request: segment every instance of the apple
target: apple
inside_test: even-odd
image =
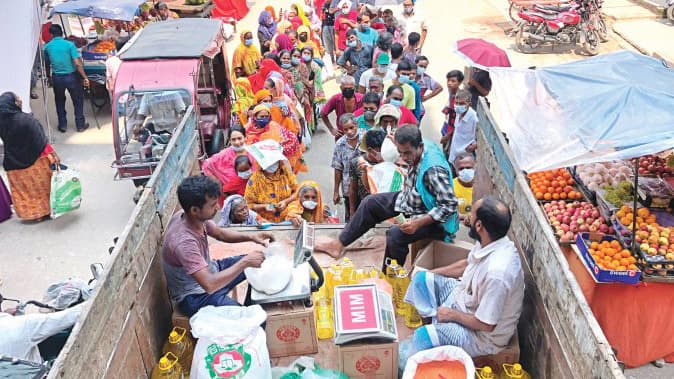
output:
[[[645,252],[649,252],[648,251],[650,247],[647,243],[643,243],[640,245],[640,249]]]
[[[609,228],[608,225],[607,225],[602,222],[599,226],[599,230],[600,232],[605,234],[608,233]]]
[[[657,253],[657,249],[652,247],[651,246],[648,250],[648,254],[651,255],[656,255]]]
[[[674,260],[674,253],[668,252],[670,253],[665,254],[665,259],[670,260]]]

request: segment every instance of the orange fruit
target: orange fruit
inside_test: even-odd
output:
[[[590,243],[590,248],[595,250],[599,248],[599,243],[595,241]]]
[[[626,267],[630,270],[634,270],[634,271],[638,270],[637,266],[634,264],[630,264]]]
[[[635,264],[636,262],[636,258],[632,256],[631,256],[627,258],[630,264]]]
[[[560,199],[563,200],[567,199],[567,194],[564,192],[563,192],[559,194]]]
[[[559,194],[558,193],[554,193],[552,196],[552,199],[555,200],[559,200],[560,198]]]
[[[544,200],[550,200],[552,199],[552,195],[548,192],[547,191],[544,195]]]
[[[536,192],[535,193],[535,198],[538,200],[543,200],[544,195],[543,194],[542,192],[538,191]]]
[[[622,258],[627,258],[631,257],[631,253],[627,250],[623,249],[621,253]]]
[[[621,266],[628,266],[630,264],[628,259],[627,258],[624,258],[620,259],[620,262]]]

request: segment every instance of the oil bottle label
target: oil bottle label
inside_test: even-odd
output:
[[[250,354],[246,353],[242,344],[236,344],[221,346],[215,343],[208,346],[207,351],[207,355],[205,359],[211,379],[217,379],[221,378],[230,379],[240,379],[244,377],[249,370],[251,365],[251,358]]]

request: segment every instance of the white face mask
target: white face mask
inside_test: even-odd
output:
[[[318,203],[314,201],[310,200],[306,200],[302,202],[302,206],[306,209],[310,210],[314,210],[317,207]]]
[[[378,73],[383,74],[387,73],[389,65],[378,65],[376,69]]]
[[[264,170],[266,173],[271,174],[275,173],[278,169],[279,167],[279,163],[277,162],[273,164],[265,169]]]
[[[470,183],[472,182],[474,178],[475,170],[473,169],[463,169],[458,172],[458,179],[462,182],[466,183]]]
[[[249,179],[252,175],[252,170],[249,169],[249,170],[241,172],[237,172],[237,174],[240,178],[245,179]]]
[[[381,149],[381,153],[383,160],[387,162],[394,163],[397,161],[399,154],[397,148],[393,142],[389,138],[385,138],[382,144]]]
[[[245,143],[244,145],[238,146],[239,147],[235,146],[232,145],[232,149],[236,152],[240,152],[244,150],[245,148]]]

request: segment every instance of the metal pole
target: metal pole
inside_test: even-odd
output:
[[[631,240],[632,242],[632,249],[631,247],[632,252],[636,257],[637,253],[637,249],[639,248],[636,242],[637,222],[637,198],[638,194],[637,189],[638,188],[639,164],[640,159],[641,158],[637,157],[634,162],[634,178],[633,187],[634,185],[633,192],[633,211],[632,234]]]
[[[43,48],[43,42],[40,35],[38,42],[38,49],[37,53],[39,57],[40,63],[41,72],[41,76],[40,80],[42,84],[42,94],[43,104],[45,115],[45,119],[47,131],[47,136],[50,143],[54,143],[53,132],[51,128],[49,113],[47,103],[47,79],[46,66],[44,61]],[[42,8],[40,5],[38,0],[34,0],[37,4],[37,12],[38,20],[40,24],[40,30],[42,27],[42,13],[41,15]]]

